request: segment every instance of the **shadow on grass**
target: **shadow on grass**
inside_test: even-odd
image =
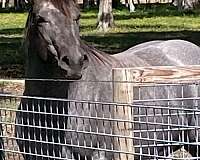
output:
[[[127,49],[132,46],[136,45],[140,43],[152,40],[160,40],[177,39],[181,39],[190,41],[200,46],[200,32],[194,31],[176,31],[172,32],[140,32],[118,33],[97,34],[86,36],[82,36],[82,39],[88,43],[96,47],[101,50],[105,51],[111,54],[115,53],[120,52]],[[0,37],[0,57],[1,55],[0,64],[1,64],[23,63],[24,57],[22,56],[24,56],[22,52],[22,43],[23,39],[18,37],[12,37],[6,36],[8,37]],[[20,34],[23,32],[23,28],[16,28],[14,29],[8,29],[0,30],[0,34]],[[83,30],[86,27],[82,27]],[[86,28],[88,27],[87,25]]]
[[[194,43],[200,46],[200,32],[190,31],[178,31],[176,32],[139,32],[123,33],[111,34],[107,34],[103,36],[83,36],[82,39],[88,43],[96,47],[101,50],[102,50],[111,54],[120,52],[125,50],[133,46],[147,41],[156,40],[160,40],[179,39],[186,40]]]
[[[162,17],[173,17],[177,16],[181,17],[186,16],[199,17],[200,15],[200,13],[188,12],[181,12],[175,11],[173,12],[169,11],[157,12],[151,11],[153,12],[149,11],[136,11],[136,12],[128,14],[123,15],[123,14],[114,15],[114,19],[117,20],[124,20],[137,18],[141,19],[145,18]]]
[[[182,30],[184,26],[184,24],[180,25],[180,26],[173,24],[167,24],[169,25],[163,24],[156,24],[154,23],[150,24],[152,23],[146,24],[134,24],[128,23],[130,24],[119,24],[115,25],[117,26],[116,28],[120,27],[123,28],[128,28],[126,29],[133,28],[131,29],[135,28],[133,29],[137,28],[138,30],[142,29],[140,30],[144,29],[144,30],[148,29],[152,29],[153,28],[158,30],[157,32],[163,28],[164,29],[168,28],[167,27],[171,29],[169,30],[178,30],[178,29]]]
[[[146,18],[159,17],[163,17],[182,16],[188,16],[199,17],[200,15],[200,10],[196,9],[197,10],[193,9],[195,10],[178,11],[177,8],[172,5],[168,4],[152,4],[150,5],[136,5],[136,12],[130,13],[129,13],[128,9],[124,7],[120,9],[114,9],[114,19],[117,20],[124,20],[134,18]],[[81,12],[83,12],[87,13],[83,15],[82,14],[81,19],[96,19],[98,11],[96,10],[84,10]],[[88,12],[93,13],[87,15]]]
[[[114,54],[125,50],[133,46],[147,41],[156,40],[161,40],[178,39],[187,40],[196,44],[200,46],[200,32],[193,31],[189,31],[184,31],[162,32],[139,32],[119,33],[115,33],[99,34],[86,36],[82,36],[82,39],[88,43],[88,44],[92,45],[98,49],[106,52],[110,54]],[[19,64],[23,66],[25,60],[23,51],[22,50],[22,38],[16,37],[11,37],[8,36],[4,37],[0,37],[0,67],[5,66],[9,66],[17,64]],[[20,32],[24,29],[16,28],[18,29],[7,29],[8,32],[16,33],[22,33]],[[1,33],[7,34],[6,30],[0,30],[0,34]],[[20,68],[20,72],[21,74],[21,70]]]
[[[4,37],[0,37],[0,76],[2,78],[17,78],[24,77],[24,63],[25,59],[24,57],[24,53],[22,50],[22,38],[16,37],[11,37],[8,36]],[[19,29],[19,31],[21,31],[21,29]],[[17,29],[14,31],[18,30],[18,29]],[[14,32],[17,33],[19,32]]]
[[[1,58],[0,61],[0,65],[3,65],[8,64],[6,65],[13,64],[22,64],[24,60],[24,56],[22,52],[22,39],[21,37],[17,37],[15,36],[16,34],[21,35],[23,34],[23,28],[7,28],[9,29],[4,29],[0,30],[0,54]]]
[[[89,25],[84,25],[80,26],[80,30],[82,31],[86,31],[95,30],[97,26],[93,24]]]
[[[1,57],[0,61],[0,65],[11,64],[20,64],[24,63],[24,56],[22,50],[22,38],[15,38],[17,37],[8,38],[0,37],[0,57]]]
[[[27,8],[21,9],[15,9],[14,7],[8,8],[0,8],[0,13],[25,13],[29,11],[30,7],[30,6],[25,7]]]
[[[23,34],[24,28],[11,28],[7,29],[4,29],[0,30],[0,34],[8,35],[19,34]]]

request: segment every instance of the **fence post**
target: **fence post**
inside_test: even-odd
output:
[[[133,101],[133,83],[121,83],[119,82],[125,81],[130,82],[128,81],[133,81],[133,77],[130,70],[122,69],[113,69],[112,71],[113,85],[113,98],[114,102],[118,103],[122,103],[131,104]],[[120,151],[132,153],[133,154],[126,154],[120,153],[119,156],[115,156],[115,160],[134,160],[134,157],[133,152],[134,154],[133,139],[131,138],[121,138],[118,137],[114,138],[114,148]],[[114,122],[113,126],[114,134],[116,135],[120,135],[124,136],[133,137],[133,130],[134,124],[130,122]],[[114,110],[114,118],[116,119],[132,121],[133,119],[133,108],[128,105],[124,106],[117,106]]]

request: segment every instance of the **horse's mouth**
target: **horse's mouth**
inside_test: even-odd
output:
[[[80,80],[82,77],[82,73],[76,73],[70,74],[70,72],[61,68],[61,71],[60,69],[62,77],[68,80]]]
[[[65,77],[69,80],[80,80],[82,77],[82,75],[72,75],[70,76],[66,75]]]

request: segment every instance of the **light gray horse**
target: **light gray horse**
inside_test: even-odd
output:
[[[100,81],[111,81],[111,70],[115,67],[164,66],[174,65],[176,66],[200,64],[200,48],[194,44],[183,40],[153,41],[144,43],[133,47],[124,52],[114,55],[109,55],[83,43],[80,38],[79,33],[79,22],[80,13],[75,0],[32,0],[32,10],[30,11],[26,26],[25,44],[26,52],[26,77],[37,79],[68,79],[75,80],[79,79],[84,82],[77,81],[73,82],[61,81],[42,81],[27,80],[25,84],[24,96],[67,98],[71,100],[102,101],[109,102],[113,101],[112,85],[110,82],[106,83],[101,83]],[[110,160],[113,156],[112,152],[97,151],[95,148],[111,149],[113,141],[112,137],[101,136],[81,133],[80,131],[104,133],[108,134],[112,133],[112,122],[85,118],[77,118],[77,116],[93,116],[109,118],[112,111],[112,107],[104,107],[100,104],[80,103],[73,101],[69,102],[65,101],[31,99],[23,98],[16,116],[16,134],[17,140],[20,150],[23,154],[25,160],[30,160],[59,159],[60,156],[64,159],[79,159]],[[191,145],[187,147],[189,152],[194,156],[198,157],[196,147]],[[187,132],[190,142],[196,141],[195,132],[191,130]],[[195,118],[184,116],[185,123],[193,124]],[[157,147],[158,155],[164,156],[165,148]],[[160,97],[165,97],[166,91],[164,87],[157,95]],[[177,131],[172,134],[174,140],[178,140],[180,132]],[[186,96],[192,95],[193,91],[189,88],[185,93]],[[178,97],[179,89],[174,88],[174,97]],[[151,93],[146,90],[146,97],[151,98]],[[135,159],[150,159],[147,157],[141,157],[135,156]],[[135,123],[134,129],[138,130],[141,127]],[[134,143],[136,146],[140,142],[135,140]],[[177,122],[177,118],[172,118],[173,122]],[[142,125],[143,129],[147,128],[147,125]],[[99,81],[94,84],[90,81]],[[152,155],[154,149],[150,148]],[[153,110],[148,110],[150,115]],[[32,154],[37,154],[42,156],[37,156]],[[142,110],[140,114],[146,111]],[[137,149],[135,152],[140,153]],[[56,114],[60,114],[59,118]]]

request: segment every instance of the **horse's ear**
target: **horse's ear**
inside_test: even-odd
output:
[[[27,5],[29,9],[33,7],[34,3],[34,0],[24,0],[25,4]]]
[[[37,5],[37,4],[41,3],[41,0],[25,0],[26,3],[28,3],[33,6],[33,5]]]
[[[23,0],[26,2],[24,3],[31,4],[32,5],[34,0]]]

